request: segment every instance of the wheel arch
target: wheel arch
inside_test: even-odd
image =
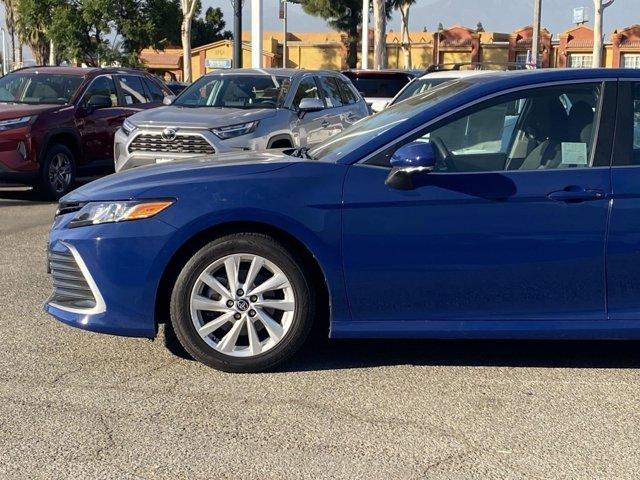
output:
[[[40,154],[40,164],[42,165],[47,152],[52,145],[61,144],[69,148],[74,155],[74,159],[77,166],[82,157],[82,151],[81,142],[78,134],[72,129],[59,129],[48,133],[45,137],[42,143],[42,148]]]
[[[315,325],[328,335],[331,315],[331,300],[327,277],[315,255],[301,240],[283,229],[270,224],[257,221],[231,221],[207,228],[198,232],[185,241],[173,254],[164,269],[156,290],[154,315],[156,327],[162,323],[169,325],[169,305],[173,286],[182,268],[191,256],[206,244],[211,241],[224,236],[237,233],[256,233],[268,235],[284,245],[287,249],[300,258],[301,262],[310,269],[312,283],[318,290],[318,311]]]
[[[292,136],[288,134],[277,134],[270,138],[267,144],[267,148],[286,148],[295,146]],[[277,143],[283,143],[288,141],[289,145],[287,146],[279,147],[273,147]]]

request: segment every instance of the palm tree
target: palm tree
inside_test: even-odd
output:
[[[5,7],[5,20],[10,43],[11,57],[11,63],[14,67],[17,61],[16,56],[17,51],[15,41],[15,0],[1,0]],[[20,57],[20,63],[22,61]]]
[[[387,19],[386,2],[385,0],[373,0],[374,32],[374,51],[373,68],[377,70],[386,68],[387,64],[386,39],[386,23]]]
[[[417,1],[415,0],[392,0],[392,5],[394,9],[399,10],[401,17],[401,44],[403,52],[405,69],[410,69],[412,65],[411,58],[411,41],[409,35],[409,14],[411,5]]]

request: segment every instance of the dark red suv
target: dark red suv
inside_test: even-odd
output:
[[[77,175],[84,175],[113,172],[113,135],[126,117],[141,110],[161,105],[165,97],[173,94],[158,78],[144,72],[126,69],[58,67],[31,67],[12,72],[0,78],[0,182],[25,183],[41,189],[43,194],[50,198],[59,198],[72,188]]]

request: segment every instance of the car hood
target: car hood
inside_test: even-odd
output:
[[[180,184],[197,182],[203,180],[228,179],[241,176],[257,175],[286,167],[299,160],[277,151],[252,152],[230,153],[195,159],[178,160],[168,163],[140,167],[104,177],[81,187],[66,195],[61,201],[66,202],[76,202],[135,199],[140,198],[145,198],[144,192],[153,189],[159,189],[166,192],[167,196],[172,196],[172,186]]]
[[[135,126],[154,127],[177,127],[206,129],[250,122],[272,117],[277,113],[277,109],[244,109],[209,107],[183,107],[170,105],[144,111],[138,113],[128,118]]]
[[[14,103],[6,103],[0,102],[0,120],[10,119],[25,116],[36,115],[41,113],[55,110],[66,107],[72,107],[69,105],[45,104],[33,105]]]

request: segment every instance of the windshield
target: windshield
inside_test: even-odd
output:
[[[334,137],[308,151],[308,157],[314,159],[322,159],[332,154],[335,160],[350,152],[362,147],[376,137],[421,112],[428,106],[432,106],[470,87],[474,83],[464,80],[447,83],[422,94],[410,98],[405,101],[393,105],[381,112],[361,120]]]
[[[288,77],[271,75],[225,74],[207,75],[202,77],[190,86],[174,101],[173,105],[188,107],[211,107],[247,109],[256,108],[267,108],[272,109],[281,108],[290,83]]]
[[[20,73],[10,73],[0,78],[0,102],[6,102],[30,104],[68,104],[82,82],[84,77],[76,75],[39,73],[31,72],[24,72]]]
[[[374,78],[353,77],[349,77],[356,88],[364,97],[371,97],[392,98],[408,83],[409,79],[406,77],[392,76],[394,77],[388,77],[381,75]]]
[[[416,95],[423,93],[445,82],[452,80],[456,78],[433,78],[431,79],[425,78],[423,79],[417,79],[407,85],[405,89],[401,91],[397,98],[393,102],[394,104]]]

